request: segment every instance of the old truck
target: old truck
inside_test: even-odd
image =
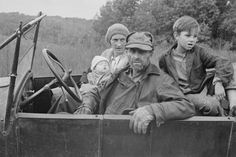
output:
[[[12,69],[9,77],[0,77],[0,157],[43,157],[47,156],[54,157],[127,157],[226,157],[236,157],[236,120],[232,117],[205,117],[197,116],[184,120],[170,121],[158,127],[151,123],[148,133],[145,136],[136,134],[128,128],[130,116],[126,115],[84,115],[62,114],[48,114],[45,108],[48,102],[46,97],[39,99],[38,97],[42,92],[55,85],[55,83],[68,88],[61,78],[50,65],[52,61],[58,63],[61,68],[66,71],[64,67],[56,57],[48,50],[44,49],[42,54],[48,62],[51,69],[56,77],[35,77],[32,67],[34,62],[40,23],[45,16],[41,14],[36,18],[24,25],[20,24],[19,28],[5,41],[0,46],[0,50],[13,41],[15,41],[15,50],[13,56]],[[33,35],[32,44],[29,49],[25,52],[20,51],[21,41],[22,36],[30,31],[34,31]],[[71,95],[78,101],[80,101],[80,95],[72,92]],[[74,83],[79,81],[80,75],[73,75]]]

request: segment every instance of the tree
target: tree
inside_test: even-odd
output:
[[[97,19],[95,19],[93,27],[95,31],[101,34],[101,35],[105,35],[106,32],[108,27],[113,24],[116,23],[121,23],[125,25],[129,28],[129,26],[133,24],[133,17],[138,7],[139,3],[140,0],[114,0],[112,1],[108,1],[105,6],[101,7],[100,12],[100,16],[97,17]]]

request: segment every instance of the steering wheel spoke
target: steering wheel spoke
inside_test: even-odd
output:
[[[59,84],[65,88],[65,89],[75,101],[80,102],[78,103],[82,102],[82,96],[76,83],[73,78],[70,74],[72,72],[71,70],[67,70],[57,58],[56,56],[47,49],[43,49],[43,53],[44,59],[45,59],[47,64],[57,80]],[[58,65],[64,73],[63,77],[62,75],[61,77],[58,72],[54,66],[52,62],[52,61]],[[75,92],[72,91],[66,83],[66,82],[69,78],[75,90]]]

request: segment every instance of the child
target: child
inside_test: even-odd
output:
[[[88,79],[88,83],[90,84],[99,86],[100,85],[106,80],[110,78],[108,77],[111,77],[111,75],[109,61],[108,59],[102,56],[95,56],[92,61],[91,64],[91,72],[87,74]]]
[[[120,23],[115,23],[109,27],[106,33],[105,40],[106,42],[109,46],[109,48],[104,51],[101,55],[109,60],[111,71],[113,73],[117,73],[128,66],[128,58],[125,53],[126,38],[129,33],[129,31],[127,27]],[[87,71],[84,71],[82,76],[80,80],[81,83],[88,83],[87,73],[91,72],[91,71],[90,67]]]
[[[196,110],[197,114],[203,115],[216,116],[224,115],[224,111],[222,107],[222,102],[225,102],[225,91],[224,87],[228,85],[233,75],[233,69],[230,61],[224,58],[219,57],[209,53],[205,48],[196,45],[197,40],[200,29],[198,22],[193,18],[189,16],[183,16],[176,21],[173,26],[174,37],[177,43],[169,50],[164,54],[160,57],[159,64],[160,68],[174,78],[185,95],[194,103]],[[215,67],[215,72],[211,75],[207,75],[206,69]]]
[[[230,111],[229,115],[232,116],[236,116],[236,63],[231,64],[233,65],[234,71],[233,80],[231,81],[229,86],[227,86],[226,90],[228,101],[229,99],[230,107]]]

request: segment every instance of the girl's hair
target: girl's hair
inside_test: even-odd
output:
[[[176,21],[173,26],[173,31],[179,33],[183,31],[189,31],[194,28],[197,28],[200,32],[200,27],[198,22],[197,21],[197,20],[192,17],[188,16],[183,16],[178,19]]]

